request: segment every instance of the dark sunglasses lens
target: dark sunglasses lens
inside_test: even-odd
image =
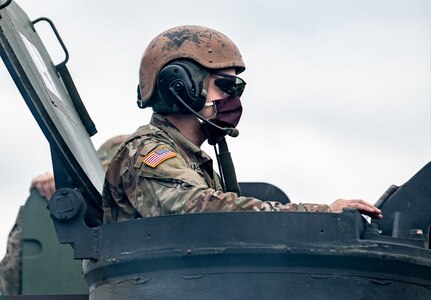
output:
[[[232,76],[224,76],[226,77],[219,78],[214,81],[215,85],[223,91],[231,96],[241,96],[244,90],[246,85],[245,81],[238,77]]]

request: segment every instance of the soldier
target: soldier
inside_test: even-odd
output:
[[[118,222],[136,218],[172,214],[214,211],[280,211],[341,212],[344,207],[357,208],[360,212],[375,218],[381,218],[381,211],[372,205],[362,200],[337,200],[330,205],[281,203],[269,201],[264,202],[254,198],[241,196],[231,192],[223,192],[219,177],[214,171],[211,158],[199,148],[205,140],[214,145],[220,141],[226,133],[232,136],[238,135],[235,127],[239,122],[242,111],[240,98],[246,83],[237,75],[245,70],[245,65],[237,47],[230,39],[218,31],[200,26],[179,26],[161,33],[150,42],[142,56],[139,73],[138,104],[140,108],[152,107],[154,112],[149,124],[138,128],[116,152],[106,174],[103,197],[104,223]]]
[[[10,233],[8,238],[6,254],[0,263],[0,295],[12,295],[21,293],[22,245],[22,215],[23,207],[21,207],[18,214],[16,221]],[[31,183],[30,190],[37,189],[39,195],[48,201],[55,190],[54,176],[48,172],[47,173],[36,176]],[[114,152],[127,136],[128,135],[119,135],[108,140],[98,148],[97,155],[105,172]]]

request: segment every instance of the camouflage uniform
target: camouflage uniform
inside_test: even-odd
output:
[[[222,191],[218,175],[214,172],[211,158],[198,147],[185,138],[174,125],[161,115],[154,113],[149,125],[142,126],[117,150],[108,168],[105,180],[103,196],[104,223],[118,222],[136,218],[172,214],[190,213],[212,211],[311,211],[330,212],[328,205],[308,204],[295,204],[291,203],[284,205],[278,202],[268,201],[264,202],[254,198],[242,196],[238,197],[235,193]],[[165,158],[156,157],[157,162],[152,165],[148,158],[154,156],[154,150],[164,149],[164,154],[169,153]]]
[[[9,235],[8,239],[6,255],[0,263],[0,295],[20,294],[21,290],[21,280],[22,250],[21,244],[22,232],[22,215],[23,207],[21,207],[18,214],[15,225],[13,227]]]
[[[119,135],[112,138],[111,138],[101,145],[97,151],[97,155],[99,159],[103,169],[106,171],[112,157],[117,149],[120,145],[128,136],[129,135]]]

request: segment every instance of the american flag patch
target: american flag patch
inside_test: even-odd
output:
[[[154,150],[141,159],[142,162],[147,165],[153,168],[157,167],[158,165],[168,159],[176,156],[176,153],[170,151],[166,146],[162,146]]]

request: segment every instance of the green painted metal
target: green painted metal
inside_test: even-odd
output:
[[[22,239],[23,243],[22,276],[22,294],[83,294],[88,293],[88,288],[82,277],[82,264],[80,260],[74,260],[73,249],[68,245],[60,245],[51,219],[46,200],[38,195],[37,191],[32,191],[25,205],[23,213],[23,232]]]

